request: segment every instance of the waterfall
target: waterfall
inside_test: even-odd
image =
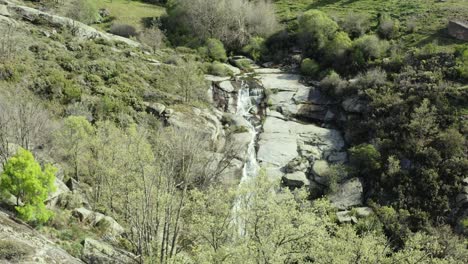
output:
[[[258,105],[263,98],[263,91],[260,92],[254,89],[250,89],[249,85],[244,81],[242,81],[240,90],[238,92],[237,105],[236,114],[243,117],[247,121],[248,125],[247,128],[251,136],[246,155],[246,159],[243,168],[241,181],[239,186],[256,177],[259,171],[259,165],[257,161],[256,152],[255,148],[258,130],[255,125],[255,116],[250,112],[257,109]],[[239,234],[242,236],[246,234],[243,226],[243,221],[239,215],[239,211],[241,208],[241,199],[239,196],[235,202],[233,209],[234,220],[239,229]]]
[[[248,121],[248,130],[251,135],[251,139],[248,146],[247,155],[246,161],[244,165],[243,170],[241,181],[241,184],[249,179],[253,178],[257,175],[259,167],[256,157],[256,153],[255,146],[257,135],[257,131],[254,125],[250,112],[253,107],[257,107],[256,105],[252,105],[252,98],[256,103],[258,100],[258,95],[251,97],[250,94],[250,88],[243,81],[241,87],[238,93],[238,101],[236,114],[241,116]]]

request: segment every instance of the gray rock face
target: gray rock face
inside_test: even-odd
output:
[[[330,200],[334,206],[341,210],[347,209],[354,206],[362,205],[363,199],[362,194],[363,196],[363,187],[361,182],[359,178],[353,178],[339,185],[337,192],[329,196]]]
[[[25,254],[19,254],[18,259],[12,263],[32,263],[55,264],[69,263],[72,264],[78,264],[83,262],[71,256],[65,251],[27,225],[21,223],[21,221],[15,221],[4,212],[0,211],[0,242],[3,245],[8,244],[14,248],[16,248],[16,253],[22,252]],[[4,260],[0,259],[0,263],[11,263]]]
[[[8,17],[11,16],[10,12],[8,10],[6,5],[0,5],[0,16]]]
[[[82,259],[87,263],[100,263],[104,264],[119,263],[135,263],[137,258],[136,256],[128,252],[114,248],[106,243],[89,238],[86,238],[83,242]]]
[[[204,109],[199,112],[193,109],[192,108],[192,112],[175,112],[170,115],[167,119],[167,124],[182,132],[186,132],[190,131],[190,133],[196,132],[201,138],[205,138],[211,142],[217,149],[221,148],[224,144],[224,131],[220,121],[215,115],[208,110]]]
[[[290,91],[295,92],[299,89],[307,89],[307,87],[299,82],[300,78],[300,75],[294,74],[281,73],[279,74],[260,74],[260,79],[265,89],[277,90],[282,91]]]

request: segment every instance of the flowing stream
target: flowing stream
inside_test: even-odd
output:
[[[254,115],[258,111],[258,107],[263,97],[263,90],[254,88],[250,88],[247,82],[241,80],[241,87],[238,93],[236,114],[243,117],[247,121],[248,127],[247,126],[248,131],[251,136],[246,155],[246,159],[244,164],[240,186],[255,178],[259,172],[259,166],[256,155],[256,144],[257,138],[261,125],[258,121],[258,117]],[[233,210],[234,219],[239,228],[239,233],[241,236],[245,235],[244,224],[239,214],[242,204],[242,198],[238,197],[234,205]]]

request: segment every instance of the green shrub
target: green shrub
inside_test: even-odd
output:
[[[137,33],[136,28],[130,25],[126,24],[113,24],[109,30],[109,32],[115,35],[121,36],[127,38],[133,37],[137,36]]]
[[[379,59],[383,57],[387,52],[389,48],[389,43],[384,40],[380,40],[377,36],[373,35],[364,35],[354,41],[354,59],[359,63],[361,59],[364,60],[364,63],[371,59]]]
[[[242,70],[249,71],[252,69],[252,63],[250,59],[240,59],[235,61],[235,66]]]
[[[333,39],[334,36],[339,27],[338,27],[337,23],[330,18],[324,13],[320,11],[314,9],[308,11],[302,15],[299,19],[299,26],[298,33],[300,42],[306,52],[310,55],[321,49],[325,47],[329,39]]]
[[[398,36],[400,25],[398,20],[394,19],[392,19],[388,14],[384,14],[380,17],[379,22],[379,33],[383,38],[392,39]]]
[[[365,13],[360,13],[350,12],[344,16],[344,18],[339,21],[339,24],[343,30],[349,34],[352,38],[356,38],[361,36],[368,32],[370,28],[370,20],[369,15]]]
[[[207,71],[210,74],[217,76],[229,76],[233,75],[233,72],[226,66],[221,63],[217,62],[215,62],[210,64],[209,65]]]
[[[320,66],[316,61],[312,59],[307,58],[303,60],[301,64],[301,71],[304,75],[312,77],[316,77],[320,71]]]
[[[457,69],[459,73],[459,75],[463,78],[468,79],[468,45],[467,47],[461,48],[459,49],[457,59]]]
[[[227,61],[227,58],[226,51],[223,44],[220,40],[211,38],[206,41],[207,53],[208,57],[214,61],[219,61],[223,62]]]
[[[254,37],[250,39],[249,44],[243,47],[242,51],[247,54],[256,61],[258,61],[263,55],[263,54],[267,53],[267,49],[265,43],[265,39],[264,39],[260,37]]]
[[[331,71],[326,77],[322,79],[320,83],[320,87],[327,93],[331,95],[338,96],[342,95],[347,87],[347,82],[340,77],[335,71]]]
[[[333,38],[324,48],[325,59],[332,63],[338,61],[343,61],[345,57],[349,50],[351,50],[353,44],[351,40],[348,35],[344,32],[338,32]]]
[[[69,10],[67,11],[66,16],[86,24],[91,24],[97,22],[100,18],[97,7],[96,6],[94,1],[90,0],[75,0],[70,6]]]
[[[7,64],[0,64],[0,81],[13,81],[18,80],[19,76],[16,68],[15,65],[14,65],[10,63],[5,63]]]
[[[33,248],[26,244],[18,241],[2,239],[1,241],[0,239],[0,260],[13,261],[15,262],[20,260],[29,253],[33,251]]]

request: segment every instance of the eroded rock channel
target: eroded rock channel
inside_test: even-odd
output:
[[[284,72],[280,69],[255,67],[252,73],[240,73],[232,78],[222,78],[211,76],[206,77],[212,81],[212,92],[213,102],[217,108],[224,113],[223,119],[229,119],[230,130],[233,134],[229,137],[244,149],[239,152],[243,159],[242,182],[256,176],[260,168],[264,170],[268,176],[274,179],[280,179],[284,185],[290,188],[309,188],[312,195],[317,197],[327,194],[334,205],[341,210],[361,205],[363,189],[361,180],[357,178],[350,178],[342,171],[337,179],[337,187],[332,192],[328,191],[330,169],[347,162],[346,144],[341,132],[335,126],[344,116],[343,111],[339,103],[332,100],[321,93],[316,86],[303,84],[299,74]]]

